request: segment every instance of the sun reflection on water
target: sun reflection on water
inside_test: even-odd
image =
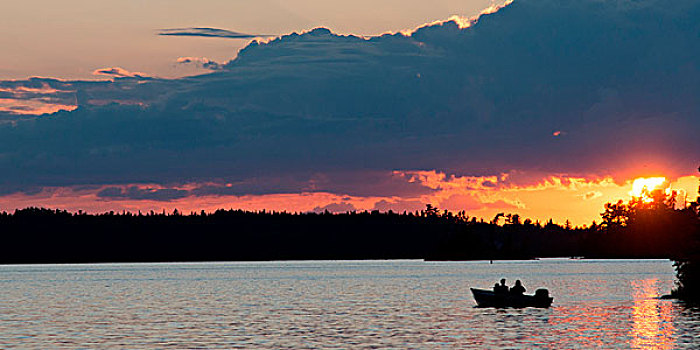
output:
[[[658,279],[647,279],[632,281],[634,304],[632,310],[631,348],[635,349],[672,349],[674,345],[673,335],[674,329],[672,318],[672,305],[667,302],[661,302],[658,298],[659,296]]]

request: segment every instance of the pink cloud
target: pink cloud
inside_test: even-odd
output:
[[[50,86],[47,82],[43,82],[38,86],[26,86],[24,85],[0,87],[0,93],[6,97],[0,97],[0,112],[3,112],[16,115],[38,115],[57,112],[62,110],[71,111],[77,108],[77,104],[75,100],[75,91],[71,89],[71,85],[67,83],[62,84],[65,89],[57,89]]]
[[[0,99],[0,112],[5,112],[18,115],[36,115],[49,114],[64,110],[65,111],[71,111],[76,109],[78,105],[69,105],[53,103],[44,103],[40,101],[4,99]]]

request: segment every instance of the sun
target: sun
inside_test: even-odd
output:
[[[666,177],[653,177],[645,178],[641,177],[634,180],[632,185],[632,189],[629,193],[631,196],[640,198],[641,197],[648,197],[648,194],[654,190],[659,188],[666,183]],[[650,200],[652,198],[647,198]]]

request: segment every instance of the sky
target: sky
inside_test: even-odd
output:
[[[193,211],[232,208],[298,211],[420,210],[427,204],[488,219],[500,212],[579,225],[598,219],[604,203],[629,198],[635,178],[661,176],[687,200],[694,200],[698,186],[700,90],[700,4],[694,1],[618,0],[557,1],[553,0],[517,0],[503,4],[469,1],[405,2],[335,1],[222,1],[198,2],[120,1],[26,2],[0,5],[0,27],[6,35],[0,41],[0,106],[0,211],[32,206],[91,211]]]
[[[59,2],[50,0],[28,0],[24,1],[2,1],[0,7],[0,79],[24,79],[32,76],[53,77],[65,79],[99,79],[92,71],[106,67],[118,66],[131,71],[147,72],[151,75],[162,77],[179,77],[203,72],[195,67],[175,64],[180,57],[205,57],[217,61],[228,61],[251,40],[211,39],[157,36],[160,29],[195,27],[212,27],[253,34],[280,35],[325,26],[344,34],[372,35],[414,28],[424,23],[447,18],[453,15],[473,16],[493,3],[489,0],[437,0],[428,2],[417,0],[332,0],[328,1],[308,0],[203,0],[199,1],[183,0],[68,0]]]

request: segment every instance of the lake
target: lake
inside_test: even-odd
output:
[[[76,349],[85,348],[143,349],[232,348],[250,349],[325,348],[446,348],[603,348],[668,349],[697,347],[700,342],[700,309],[686,308],[682,303],[656,298],[671,291],[674,275],[671,263],[666,260],[592,260],[545,259],[533,261],[457,262],[390,261],[125,264],[0,266],[0,348]],[[520,278],[530,294],[540,287],[548,288],[555,301],[551,309],[477,309],[468,287],[489,288],[504,276],[510,284]]]

